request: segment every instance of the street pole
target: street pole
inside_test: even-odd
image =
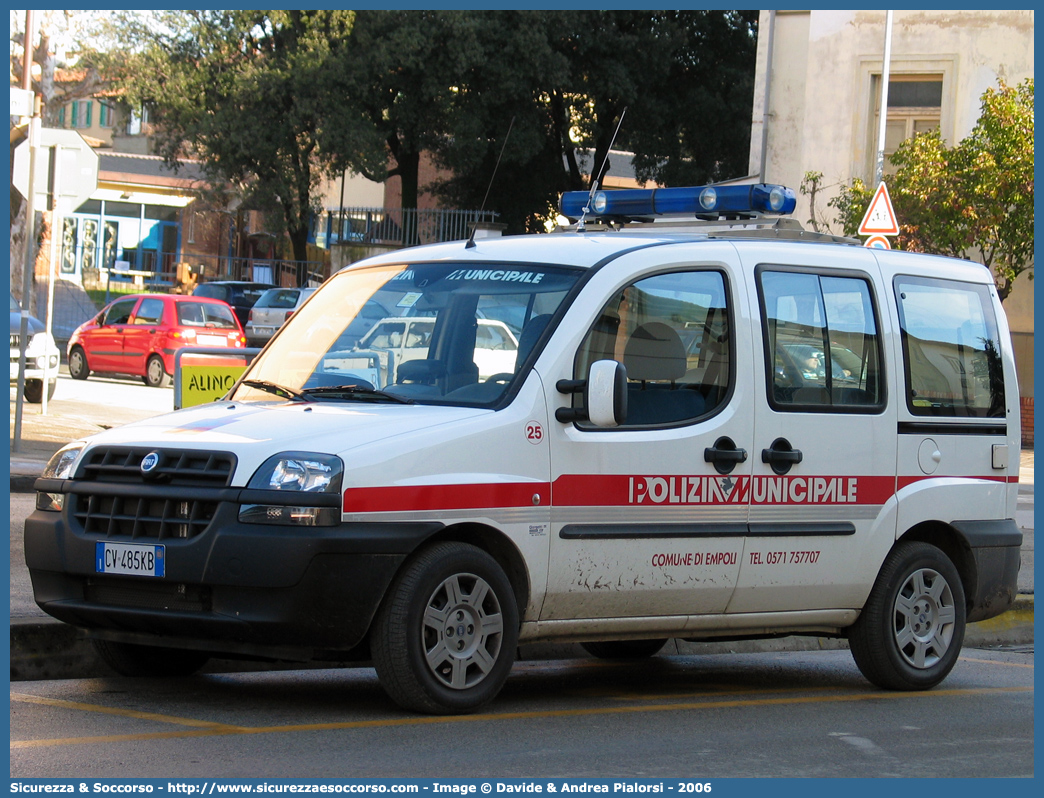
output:
[[[51,223],[51,240],[49,264],[49,277],[47,311],[45,330],[50,337],[53,329],[53,311],[57,263],[62,249],[59,245],[59,237],[63,235],[64,227],[60,196],[60,188],[62,184],[61,164],[62,158],[62,148],[57,144],[52,148]],[[41,415],[47,416],[48,389],[47,367],[45,366],[42,384]]]
[[[28,187],[26,203],[25,252],[20,320],[19,354],[14,431],[11,450],[18,453],[21,449],[21,433],[24,398],[26,355],[33,276],[35,257],[35,209],[34,205],[37,152],[40,135],[42,102],[39,95],[34,95],[33,115],[28,123],[29,166]],[[25,36],[23,42],[23,88],[31,90],[32,38],[33,16],[31,11],[27,11]]]
[[[888,91],[890,72],[890,62],[892,19],[893,13],[890,9],[886,14],[886,23],[883,68],[881,79],[880,114],[874,183],[875,187],[880,185],[883,180],[885,139],[886,131]]]

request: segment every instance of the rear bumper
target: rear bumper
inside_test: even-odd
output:
[[[974,573],[966,596],[969,606],[967,622],[975,622],[995,617],[1007,611],[1013,606],[1017,593],[1017,582],[1021,559],[1021,548],[1023,537],[1014,519],[990,521],[957,521],[952,524],[962,536],[964,544],[969,551]]]

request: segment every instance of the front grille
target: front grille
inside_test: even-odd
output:
[[[101,447],[90,452],[77,477],[88,481],[221,487],[228,485],[234,471],[235,457],[232,453],[201,450],[182,450],[154,449],[142,447]],[[150,453],[157,453],[160,462],[145,477],[141,469],[142,460]]]
[[[159,609],[195,612],[208,612],[211,608],[211,594],[209,588],[199,586],[165,582],[141,582],[129,580],[115,580],[87,579],[84,585],[84,599],[90,602],[115,606],[145,609]]]
[[[104,447],[92,450],[78,470],[77,481],[91,483],[88,492],[77,491],[69,496],[71,512],[86,534],[109,537],[190,539],[205,531],[218,509],[218,500],[188,496],[178,490],[179,496],[172,496],[171,488],[225,488],[231,481],[236,461],[232,453],[197,450],[175,450],[138,447]],[[142,460],[151,453],[158,455],[158,463],[146,475],[141,468]],[[136,488],[130,495],[126,488],[129,484]]]
[[[160,539],[167,538],[191,538],[200,534],[206,529],[217,510],[218,502],[212,501],[154,498],[147,496],[131,497],[111,496],[96,493],[89,495],[71,495],[72,512],[86,534],[95,534],[108,537],[123,536],[134,538],[144,537]]]
[[[10,349],[20,349],[20,334],[12,334],[10,337]]]

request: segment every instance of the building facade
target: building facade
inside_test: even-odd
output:
[[[838,187],[857,177],[872,186],[876,164],[886,29],[886,11],[761,11],[751,135],[750,173],[763,181],[799,187],[807,171],[822,172],[823,178],[812,209],[809,196],[799,194],[795,217],[806,223],[813,217],[836,233],[842,232],[826,203],[838,194]],[[1033,10],[893,11],[890,49],[884,173],[891,171],[887,158],[906,137],[937,127],[947,144],[957,143],[971,132],[980,114],[980,98],[985,90],[1002,82],[1013,86],[1034,75],[1034,14]],[[1024,409],[1033,410],[1033,283],[1023,274],[1004,304],[1012,330]],[[1032,443],[1032,412],[1024,413],[1024,423]]]

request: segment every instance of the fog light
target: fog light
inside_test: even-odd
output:
[[[239,514],[239,520],[244,523],[276,525],[303,526],[336,526],[340,520],[340,514],[337,508],[329,507],[312,507],[269,505],[242,505]]]
[[[64,506],[65,495],[61,494],[38,492],[36,495],[36,509],[40,510],[60,512]]]

